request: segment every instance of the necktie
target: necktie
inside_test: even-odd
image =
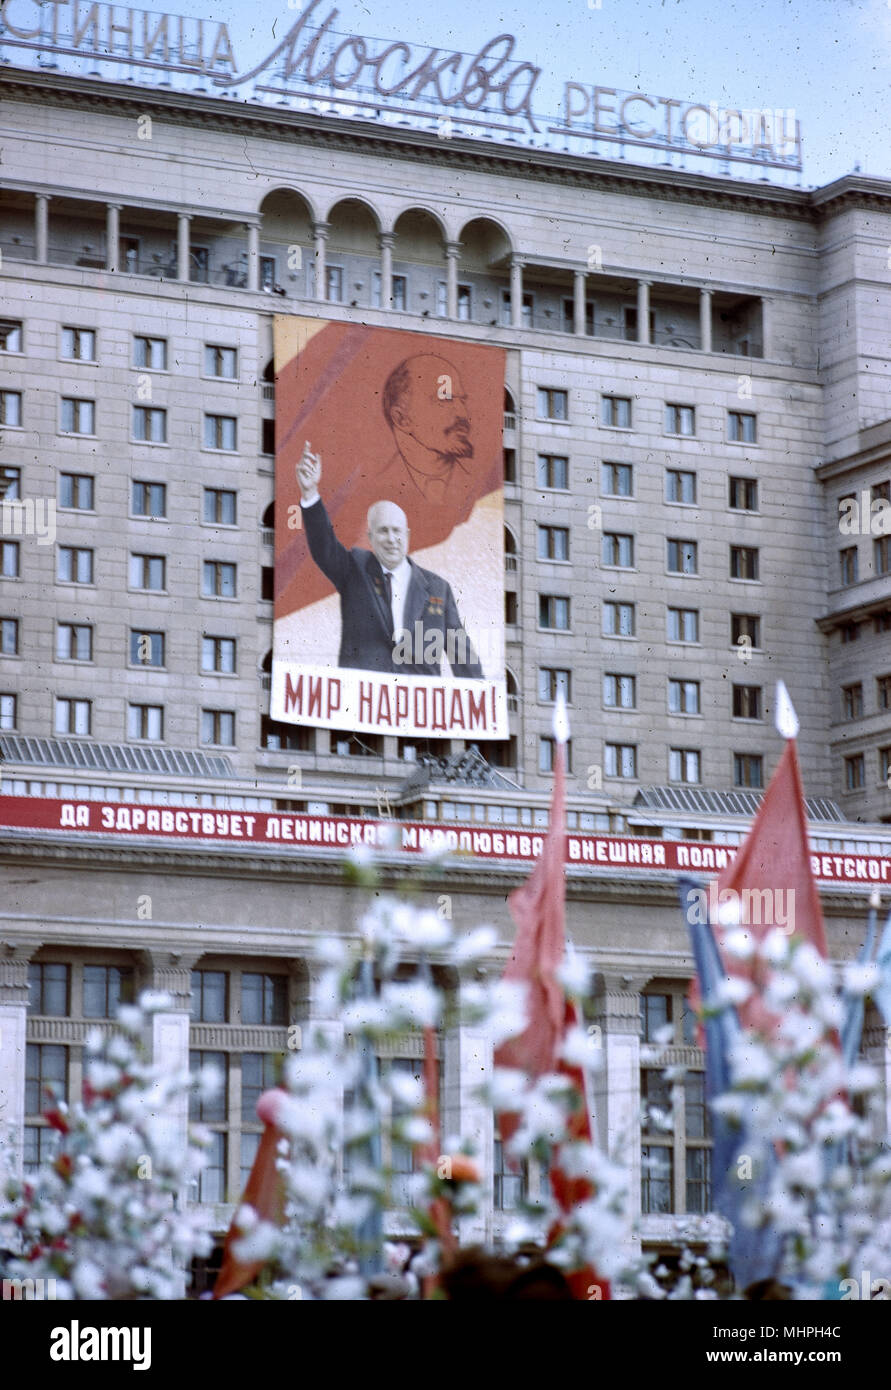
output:
[[[391,629],[393,625],[392,612],[392,575],[390,571],[386,570],[382,570],[388,611],[390,613]]]

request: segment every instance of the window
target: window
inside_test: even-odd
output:
[[[276,1084],[277,1070],[275,1054],[270,1053],[243,1053],[241,1057],[242,1069],[242,1122],[257,1122],[256,1105],[263,1092]]]
[[[87,399],[63,397],[61,401],[60,428],[62,433],[91,436],[95,434],[95,402]]]
[[[90,625],[59,623],[56,630],[56,660],[91,662],[93,658],[93,630]]]
[[[668,679],[668,708],[670,713],[690,715],[699,715],[701,711],[700,690],[700,683],[694,680],[674,679]]]
[[[159,706],[140,704],[128,704],[127,735],[130,739],[150,741],[159,741],[163,739],[163,708]]]
[[[518,620],[518,610],[517,595],[515,591],[506,591],[504,596],[505,612],[505,624],[509,626],[515,626]]]
[[[601,402],[601,421],[604,426],[627,429],[631,429],[631,399],[617,396],[603,395]]]
[[[758,485],[756,480],[739,477],[730,477],[728,481],[728,505],[730,509],[758,512]]]
[[[538,697],[540,701],[547,703],[555,702],[561,690],[567,703],[571,702],[571,673],[568,669],[556,668],[539,668],[538,691]]]
[[[22,353],[22,332],[23,326],[21,321],[13,321],[3,318],[0,322],[0,352],[7,353]]]
[[[858,683],[842,687],[842,707],[843,717],[847,720],[854,720],[863,717],[863,687],[861,683]]]
[[[528,328],[533,327],[534,304],[534,295],[525,291],[522,295],[521,310],[521,327]],[[503,326],[508,327],[512,326],[512,299],[510,290],[504,288],[501,292],[501,321]]]
[[[697,750],[669,748],[669,781],[674,783],[697,784],[701,781],[700,767],[701,761],[701,752]]]
[[[21,496],[21,469],[7,466],[0,466],[0,497],[9,500],[19,500]]]
[[[878,749],[879,765],[879,775],[881,783],[887,788],[891,789],[891,746],[885,746]]]
[[[516,454],[516,450],[506,447],[503,451],[503,458],[504,482],[512,484],[517,482]]]
[[[874,485],[870,488],[871,497],[871,502],[882,500],[887,502],[891,502],[891,479]],[[881,510],[885,512],[886,508]]]
[[[538,549],[538,557],[542,559],[569,562],[569,528],[539,525],[537,529]]]
[[[132,1002],[134,997],[134,973],[132,967],[84,964],[83,969],[83,1015],[89,1018],[115,1018],[120,1005]]]
[[[28,1010],[36,1015],[46,1016],[67,1017],[69,1010],[70,982],[70,968],[67,964],[43,962],[30,962],[28,968],[29,997],[28,1002]]]
[[[11,427],[20,427],[22,423],[22,396],[21,392],[6,390],[0,390],[0,425]]]
[[[627,745],[607,743],[604,750],[605,754],[605,775],[614,778],[634,779],[637,775],[637,750],[635,745]]]
[[[666,404],[665,411],[665,433],[674,435],[695,436],[695,410],[693,406]]]
[[[63,1045],[26,1043],[25,1093],[25,1111],[28,1116],[40,1115],[47,1107],[51,1098],[66,1099],[68,1083],[68,1049]]]
[[[839,551],[840,577],[841,586],[848,586],[858,582],[859,566],[858,551],[857,547],[849,547]]]
[[[407,307],[407,279],[405,275],[391,275],[391,295],[389,303],[385,306],[382,305],[382,277],[380,271],[372,271],[372,282],[371,305],[377,308],[385,307],[400,311],[405,311]]]
[[[167,339],[141,336],[135,336],[134,341],[134,355],[133,362],[135,367],[143,370],[156,371],[167,371]]]
[[[202,573],[202,592],[204,596],[232,598],[236,597],[236,565],[231,563],[218,561],[204,561]]]
[[[741,753],[733,753],[733,785],[738,787],[759,789],[763,787],[763,759],[761,755]]]
[[[166,443],[167,439],[167,412],[163,409],[150,407],[134,406],[132,416],[133,440],[139,442]]]
[[[633,467],[629,464],[606,462],[601,464],[601,490],[604,496],[618,496],[629,497],[633,495]]]
[[[525,1160],[520,1163],[512,1163],[507,1156],[503,1142],[497,1137],[494,1142],[494,1207],[496,1211],[516,1211],[527,1198],[528,1190],[528,1165]]]
[[[130,629],[129,660],[131,665],[135,665],[162,668],[165,664],[165,633],[158,631],[147,631],[139,629]]]
[[[166,564],[165,557],[145,554],[131,554],[129,560],[129,587],[133,590],[164,591],[166,583]]]
[[[862,790],[865,785],[865,758],[863,753],[860,753],[844,758],[845,776],[845,787],[847,791]]]
[[[145,481],[133,481],[131,488],[131,511],[134,516],[155,519],[161,519],[166,517],[166,500],[167,490],[165,484]]]
[[[604,601],[603,606],[602,631],[604,636],[634,637],[635,633],[635,605],[631,603]]]
[[[621,568],[632,568],[634,563],[634,540],[633,535],[604,532],[602,536],[601,548],[602,552],[602,565]]]
[[[237,424],[235,417],[206,414],[204,418],[204,447],[210,449],[231,452],[236,450]]]
[[[568,490],[568,458],[561,456],[544,455],[538,454],[537,459],[537,487],[549,490]]]
[[[545,629],[568,631],[570,626],[570,597],[548,595],[540,594],[539,599],[539,627]]]
[[[14,730],[17,725],[17,696],[10,693],[0,694],[0,729],[7,730]]]
[[[206,1150],[205,1166],[195,1180],[196,1192],[196,1199],[199,1203],[214,1204],[223,1202],[226,1192],[227,1133],[210,1129],[209,1134],[210,1142]]]
[[[325,269],[326,283],[326,300],[338,303],[343,301],[343,271],[341,267],[328,265]]]
[[[203,518],[206,523],[232,526],[236,525],[236,499],[237,495],[235,491],[205,488]]]
[[[270,455],[274,455],[276,447],[275,442],[275,423],[274,419],[263,419],[261,422],[261,453]]]
[[[873,543],[874,555],[874,567],[877,575],[886,575],[891,574],[891,536],[886,535],[875,539]]]
[[[710,1177],[711,1139],[702,1060],[688,1061],[682,1085],[673,1085],[660,1066],[652,1065],[650,1049],[657,1042],[694,1049],[694,1057],[702,1057],[696,1045],[696,1021],[683,996],[687,986],[680,984],[670,990],[641,995],[641,1055],[640,1088],[642,1135],[642,1210],[646,1213],[706,1213],[711,1206]]]
[[[603,704],[608,708],[635,709],[636,705],[636,679],[634,675],[606,673],[603,677]]]
[[[226,1123],[228,1116],[228,1093],[227,1056],[223,1051],[199,1050],[189,1050],[189,1067],[193,1075],[207,1068],[213,1068],[220,1074],[221,1084],[218,1090],[211,1096],[206,1096],[196,1091],[191,1092],[189,1099],[189,1121],[202,1124]]]
[[[731,642],[734,647],[745,646],[760,648],[760,616],[748,614],[731,614]]]
[[[383,742],[381,736],[362,733],[351,733],[331,731],[329,747],[331,754],[342,757],[380,757],[383,753]],[[494,746],[487,744],[487,753]]]
[[[567,390],[538,387],[537,394],[538,418],[562,421],[568,421],[568,394]]]
[[[562,303],[562,331],[569,333],[574,332],[575,324],[575,306],[573,298],[563,298]],[[593,301],[587,300],[584,307],[584,316],[585,324],[584,331],[587,336],[594,336],[594,320],[595,306]]]
[[[545,774],[551,773],[555,770],[556,747],[556,740],[550,736],[539,736],[539,753],[538,764],[539,772]],[[571,740],[565,744],[565,764],[567,772],[571,772]]]
[[[757,549],[748,547],[730,546],[730,578],[744,580],[757,581],[759,574],[759,553]]]
[[[201,650],[201,669],[205,671],[232,674],[236,672],[236,641],[232,638],[209,636],[203,636]]]
[[[91,732],[91,704],[90,700],[56,697],[55,704],[54,730],[56,734],[69,735],[89,736]]]
[[[11,618],[0,618],[0,655],[9,656],[17,656],[19,651],[19,623],[17,619]]]
[[[94,511],[94,478],[89,475],[84,475],[61,473],[59,477],[59,508]]]
[[[859,640],[860,632],[860,625],[856,622],[850,622],[840,626],[840,640],[842,644],[847,644]]]
[[[204,347],[204,372],[206,376],[219,378],[232,379],[237,378],[237,348],[209,344]]]
[[[623,315],[624,337],[626,341],[636,341],[638,337],[638,315],[636,306],[623,306]],[[649,339],[652,344],[655,339],[655,310],[649,310]]]
[[[884,675],[877,678],[877,703],[878,709],[883,710],[891,709],[891,675]]]
[[[699,610],[693,610],[669,607],[667,611],[667,641],[699,643]]]
[[[235,745],[235,714],[229,711],[201,709],[201,744],[206,745],[231,747]]]
[[[1,541],[0,546],[0,561],[2,561],[2,578],[18,578],[20,573],[20,550],[19,543],[15,541]]]
[[[241,977],[241,1023],[267,1025],[288,1024],[288,976],[244,972]]]
[[[228,1021],[228,974],[224,971],[200,969],[191,971],[191,992],[190,1017],[193,1022],[224,1023]]]
[[[64,326],[61,331],[61,356],[66,359],[92,362],[96,362],[96,335],[95,330]]]
[[[313,751],[315,747],[313,730],[306,727],[275,721],[264,715],[261,720],[260,746],[265,749],[278,750]]]
[[[692,505],[696,503],[697,497],[697,476],[695,472],[683,470],[667,469],[665,479],[665,500],[669,503]]]
[[[739,442],[752,443],[756,442],[756,418],[755,414],[731,411],[728,414],[728,441],[733,442]]]
[[[277,282],[276,257],[262,254],[259,259],[260,273],[260,286],[262,292],[272,293]]]
[[[93,560],[93,550],[85,548],[60,546],[57,555],[57,581],[62,582],[84,584],[92,584],[94,571]]]
[[[732,712],[734,718],[751,719],[759,720],[763,717],[762,710],[762,687],[755,686],[734,684],[732,690]]]
[[[667,539],[667,568],[669,572],[690,575],[698,574],[698,547],[697,542],[690,540]]]

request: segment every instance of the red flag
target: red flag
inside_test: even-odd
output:
[[[240,1205],[250,1205],[261,1220],[280,1226],[283,1220],[285,1191],[282,1176],[276,1165],[277,1147],[282,1135],[275,1125],[275,1117],[285,1092],[278,1088],[263,1093],[257,1103],[257,1113],[265,1126]],[[232,1245],[241,1237],[233,1219],[225,1240],[223,1264],[213,1289],[213,1298],[218,1299],[237,1292],[255,1281],[266,1263],[263,1259],[246,1263],[242,1262],[234,1255]]]

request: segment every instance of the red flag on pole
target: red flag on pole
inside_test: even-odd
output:
[[[287,1094],[278,1088],[263,1093],[257,1104],[257,1116],[264,1121],[264,1129],[240,1205],[250,1205],[261,1220],[280,1226],[283,1220],[285,1192],[282,1176],[276,1165],[277,1147],[282,1135],[275,1125],[275,1119],[281,1100]],[[225,1240],[223,1264],[213,1289],[213,1298],[218,1299],[237,1292],[255,1281],[265,1265],[265,1259],[243,1263],[233,1253],[233,1244],[241,1237],[233,1219]]]

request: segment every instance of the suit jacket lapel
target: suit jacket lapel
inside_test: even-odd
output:
[[[414,562],[410,561],[411,575],[405,602],[404,623],[409,632],[414,633],[414,623],[422,619],[427,603],[429,591],[427,580],[422,572]]]
[[[393,627],[392,610],[387,600],[382,567],[373,553],[369,552],[369,562],[366,567],[366,580],[370,589],[378,616],[385,629],[387,638],[391,640]]]

